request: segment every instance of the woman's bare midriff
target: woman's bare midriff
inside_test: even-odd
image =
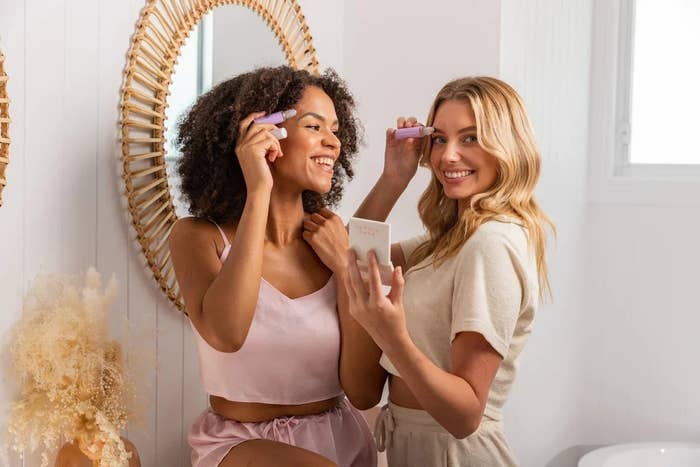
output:
[[[399,377],[391,375],[389,383],[389,399],[394,404],[403,407],[424,410],[413,394],[406,383]]]
[[[226,418],[241,422],[262,422],[285,416],[301,416],[317,414],[327,411],[337,406],[343,400],[344,396],[339,396],[330,399],[297,405],[284,405],[257,403],[230,401],[221,397],[215,396],[210,396],[210,404],[213,411]]]

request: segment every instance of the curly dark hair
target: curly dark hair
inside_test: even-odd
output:
[[[353,177],[352,163],[357,153],[360,134],[360,126],[354,115],[355,102],[346,85],[331,68],[319,76],[286,66],[261,68],[239,75],[219,84],[198,98],[189,111],[179,120],[177,144],[182,154],[177,166],[177,171],[181,178],[181,191],[192,215],[222,223],[240,218],[246,201],[246,184],[235,152],[240,120],[254,111],[273,112],[292,108],[301,98],[306,86],[318,86],[333,100],[339,124],[338,137],[341,143],[340,155],[334,167],[330,192],[323,194],[307,190],[302,194],[304,210],[308,212],[315,212],[323,206],[333,207],[341,200],[344,181]]]

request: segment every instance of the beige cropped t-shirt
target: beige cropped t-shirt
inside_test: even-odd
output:
[[[430,257],[408,270],[405,275],[404,306],[408,331],[416,346],[433,362],[445,371],[451,372],[451,344],[458,332],[469,331],[480,333],[503,358],[488,395],[485,415],[495,420],[501,420],[501,410],[506,400],[516,373],[518,358],[530,334],[539,294],[537,269],[535,257],[528,244],[527,232],[517,219],[501,218],[485,222],[479,227],[456,255],[446,260],[437,268],[432,265]],[[423,235],[399,243],[406,259],[428,237]],[[379,363],[391,374],[401,377],[388,357],[383,354]]]

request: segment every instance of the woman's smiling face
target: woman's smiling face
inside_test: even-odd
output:
[[[498,176],[498,160],[492,155],[488,153],[478,144],[477,135],[476,121],[472,108],[468,101],[460,100],[446,100],[438,108],[432,125],[436,130],[431,136],[432,144],[430,155],[430,163],[433,171],[442,185],[445,196],[451,199],[468,201],[473,195],[487,191],[494,185]]]
[[[333,101],[320,87],[308,86],[304,91],[301,98],[294,107],[297,115],[281,124],[287,131],[288,137],[279,141],[284,156],[274,161],[273,174],[276,183],[281,182],[301,191],[308,190],[323,193],[330,191],[334,165],[340,154],[340,141],[336,134],[338,130],[338,120]]]

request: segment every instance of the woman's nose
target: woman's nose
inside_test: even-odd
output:
[[[452,144],[448,144],[445,148],[442,155],[442,159],[447,162],[456,162],[460,160],[460,155],[457,148]]]
[[[339,149],[341,145],[341,143],[337,135],[331,131],[327,131],[323,139],[323,145],[331,147],[335,149]]]

